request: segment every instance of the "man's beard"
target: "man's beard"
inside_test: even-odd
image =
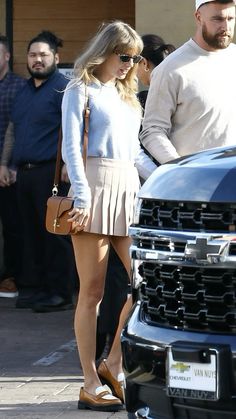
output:
[[[51,74],[53,74],[57,67],[55,61],[52,65],[47,67],[48,68],[43,69],[40,71],[29,68],[28,64],[27,67],[27,68],[31,76],[36,79],[40,80],[44,80],[50,77]]]
[[[202,28],[202,36],[204,40],[208,45],[216,50],[220,49],[224,49],[228,47],[232,41],[232,36],[228,34],[229,35],[225,38],[220,37],[220,34],[212,35],[208,32],[205,23]]]

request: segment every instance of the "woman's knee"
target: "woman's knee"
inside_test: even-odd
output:
[[[89,308],[93,308],[97,306],[101,301],[103,297],[104,293],[104,289],[103,287],[101,288],[95,285],[89,288],[86,288],[86,290],[81,290],[80,288],[79,297],[79,304],[85,306],[86,306]]]

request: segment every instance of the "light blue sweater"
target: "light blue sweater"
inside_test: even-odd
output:
[[[101,157],[133,162],[136,165],[140,175],[145,179],[149,176],[156,167],[155,165],[143,151],[140,147],[138,137],[140,125],[140,115],[138,111],[130,106],[121,99],[115,86],[108,86],[98,82],[88,85],[89,104],[90,110],[88,157]],[[63,159],[66,164],[68,173],[72,188],[75,201],[75,206],[83,208],[91,206],[91,196],[83,165],[82,156],[83,122],[83,113],[85,101],[85,88],[84,84],[78,84],[73,86],[69,85],[64,94],[62,105],[62,127],[63,131],[62,154]]]

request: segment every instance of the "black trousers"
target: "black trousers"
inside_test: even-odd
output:
[[[100,358],[107,343],[107,338],[109,338],[109,348],[111,347],[118,325],[121,311],[127,299],[127,295],[129,290],[129,277],[121,261],[111,245],[110,250],[108,264],[105,287],[104,296],[100,306],[99,314],[97,324],[96,355],[96,359]]]
[[[55,167],[55,162],[49,162],[30,169],[20,168],[17,173],[18,197],[18,202],[22,223],[24,243],[23,269],[25,285],[28,287],[34,287],[53,294],[58,294],[65,298],[71,297],[77,285],[77,277],[71,240],[66,236],[58,236],[47,232],[45,227],[46,205],[48,197],[51,196]],[[60,191],[60,195],[66,195],[69,188],[69,184],[63,183]]]
[[[22,279],[21,277],[22,265],[22,233],[18,207],[17,200],[17,188],[16,184],[12,184],[11,186],[7,187],[0,187],[0,216],[2,224],[3,248],[3,271],[1,275],[2,279],[9,277],[14,277],[16,282],[19,287]]]

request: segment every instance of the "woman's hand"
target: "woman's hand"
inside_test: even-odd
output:
[[[86,208],[78,208],[74,207],[72,211],[69,212],[70,217],[68,220],[68,222],[72,222],[73,224],[73,228],[79,231],[81,230],[87,225],[90,214],[90,209]]]

